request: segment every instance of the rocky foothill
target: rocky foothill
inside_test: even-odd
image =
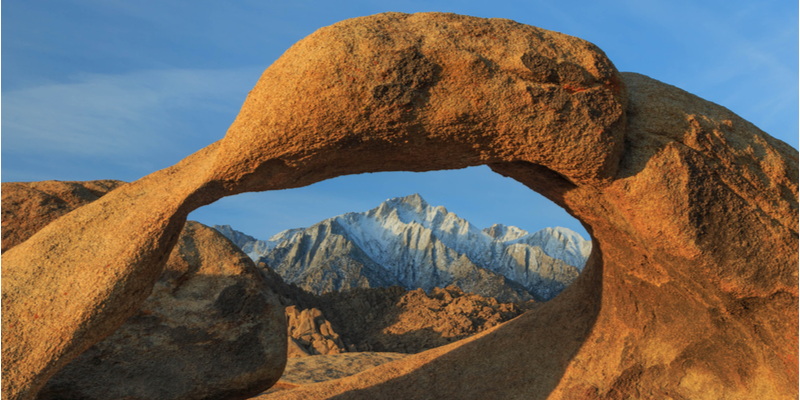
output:
[[[410,291],[396,286],[391,288],[353,289],[348,291],[327,293],[321,297],[321,309],[342,336],[349,350],[408,353],[416,353],[450,343],[484,331],[516,317],[531,308],[535,307],[536,302],[530,301],[519,305],[512,303],[498,303],[495,299],[464,292],[457,287],[435,288],[428,294],[420,289]]]
[[[314,295],[294,285],[285,284],[280,276],[262,263],[258,266],[267,272],[268,280],[286,308],[289,337],[289,357],[335,354],[366,351],[408,353],[416,353],[450,343],[484,331],[514,318],[538,305],[533,301],[522,303],[499,303],[496,299],[464,292],[457,287],[435,288],[429,293],[419,289],[411,291],[397,286],[386,288],[356,288],[345,291]]]

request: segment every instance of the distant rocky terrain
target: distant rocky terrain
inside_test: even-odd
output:
[[[282,231],[264,242],[224,225],[215,227],[235,243],[255,261],[263,262],[279,273],[286,281],[318,294],[354,288],[401,286],[410,290],[421,288],[428,292],[436,287],[456,286],[466,291],[508,302],[551,299],[577,278],[591,251],[591,243],[567,228],[547,228],[532,234],[516,227],[497,224],[482,230],[441,206],[432,207],[418,193],[405,197],[389,199],[367,212],[345,214],[324,220],[310,227]]]
[[[345,344],[358,351],[367,351],[415,353],[434,348],[472,336],[510,320],[538,305],[532,301],[520,304],[512,303],[500,303],[495,299],[464,292],[457,287],[435,288],[429,293],[419,289],[411,291],[396,286],[388,288],[359,288],[342,292],[333,292],[321,296],[322,311],[345,339]]]
[[[496,299],[465,292],[458,287],[434,288],[429,294],[420,289],[410,291],[397,285],[387,288],[355,288],[350,290],[319,295],[308,292],[294,284],[287,284],[270,268],[261,263],[259,267],[264,273],[271,292],[276,293],[285,306],[288,324],[289,357],[296,357],[366,351],[415,353],[447,344],[484,331],[514,318],[539,305],[532,300],[522,303],[500,303]]]

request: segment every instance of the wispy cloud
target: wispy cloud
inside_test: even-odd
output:
[[[176,145],[174,138],[182,136],[172,131],[177,127],[192,130],[192,121],[181,112],[204,113],[217,113],[229,123],[233,120],[248,91],[255,83],[261,71],[257,68],[238,68],[226,70],[200,70],[178,69],[142,71],[118,75],[91,74],[75,77],[72,82],[42,85],[4,93],[2,97],[3,118],[2,123],[3,132],[2,141],[4,154],[20,153],[45,155],[49,153],[68,154],[79,156],[125,157],[134,154],[139,155],[165,146]],[[211,141],[221,138],[225,132],[221,129]]]

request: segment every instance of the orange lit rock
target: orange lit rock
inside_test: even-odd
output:
[[[112,190],[126,183],[114,180],[100,180],[85,182],[43,181],[39,182],[2,182],[2,252],[21,243],[52,221],[74,209],[97,199]]]
[[[136,311],[157,278],[190,211],[230,194],[304,186],[334,176],[372,171],[453,169],[484,163],[542,193],[583,222],[593,237],[593,254],[576,283],[553,300],[508,323],[474,337],[381,366],[368,373],[278,393],[283,398],[605,398],[797,398],[798,152],[721,107],[639,74],[620,75],[599,49],[579,39],[504,20],[490,20],[446,14],[386,14],[344,21],[322,29],[293,46],[263,74],[225,138],[173,166],[126,185],[52,223],[3,255],[3,396],[30,399],[47,379],[68,361],[112,331]]]
[[[97,343],[58,372],[37,396],[38,400],[71,398],[92,399],[135,397],[154,399],[225,397],[254,395],[271,386],[281,376],[286,359],[285,334],[287,329],[282,307],[250,259],[216,230],[188,220],[153,291],[134,316],[110,336]],[[60,181],[2,183],[2,200],[4,249],[8,249],[71,210],[88,204],[126,182],[115,181],[61,182]]]
[[[285,307],[285,312],[288,328],[288,357],[292,358],[313,355],[319,355],[338,354],[346,351],[345,346],[338,334],[334,332],[330,322],[326,320],[321,311],[315,308],[299,310],[296,305]]]

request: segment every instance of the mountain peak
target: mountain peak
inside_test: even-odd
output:
[[[427,208],[430,205],[417,193],[415,193],[410,195],[403,197],[392,198],[387,200],[386,203],[393,204],[401,204],[409,206],[414,209],[421,211]]]
[[[514,226],[508,226],[498,223],[497,223],[488,228],[484,228],[483,231],[488,235],[494,239],[499,241],[504,242],[512,240],[519,238],[528,234],[528,232],[524,230]]]
[[[433,219],[435,219],[437,214],[443,211],[446,215],[446,210],[442,207],[435,208],[429,205],[417,192],[409,196],[392,198],[385,201],[376,209],[380,214],[388,213],[389,214],[395,214],[398,219],[404,223],[410,223],[414,221],[421,224],[426,225]]]

